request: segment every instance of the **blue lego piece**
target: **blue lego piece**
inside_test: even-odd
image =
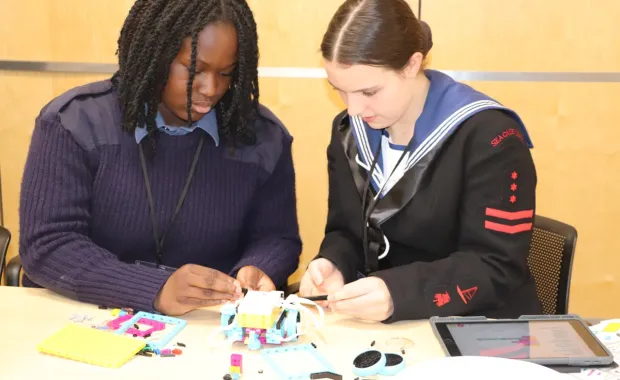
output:
[[[281,343],[281,339],[282,335],[281,331],[275,328],[271,328],[267,330],[266,331],[265,337],[267,345],[268,344],[277,344]]]
[[[355,366],[355,359],[353,365],[353,372],[356,376],[360,377],[364,377],[371,376],[378,374],[382,370],[383,370],[386,364],[386,358],[385,354],[377,350],[371,348],[364,351],[359,354],[356,358],[360,357],[364,355],[369,355],[371,352],[380,355],[376,363],[368,367],[359,367]]]
[[[386,364],[384,368],[380,370],[378,374],[382,376],[393,376],[397,374],[404,369],[406,365],[405,360],[403,356],[397,353],[385,353],[386,357]],[[391,363],[392,360],[395,363]]]
[[[249,335],[248,348],[255,351],[260,349],[261,348],[261,344],[257,335],[255,331],[251,331]]]
[[[283,323],[284,333],[285,336],[288,337],[295,335],[298,333],[297,319],[299,311],[295,310],[289,310]],[[291,340],[296,342],[297,337]]]
[[[233,342],[239,341],[243,341],[244,339],[244,333],[242,328],[238,327],[228,330],[226,335],[228,339],[229,340]]]
[[[224,327],[228,326],[236,314],[236,308],[234,304],[226,304],[220,309],[221,314],[220,321],[221,326]]]
[[[293,345],[281,347],[265,349],[260,350],[261,355],[277,374],[280,380],[305,380],[309,379],[312,373],[325,372],[336,372],[329,362],[320,354],[316,347],[310,344],[303,344],[301,345]],[[290,370],[291,365],[282,365],[287,359],[290,360],[289,354],[293,354],[295,359],[308,364],[303,370],[296,372]]]

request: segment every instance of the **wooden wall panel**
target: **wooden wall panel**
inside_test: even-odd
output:
[[[257,20],[259,33],[259,42],[261,54],[261,66],[298,67],[318,67],[322,64],[319,51],[322,38],[332,16],[343,1],[335,0],[267,0],[248,0]],[[418,0],[407,0],[416,14],[418,9]]]
[[[298,212],[301,234],[304,244],[300,267],[297,273],[291,277],[291,281],[299,280],[309,261],[317,254],[323,235],[326,220],[328,183],[326,151],[330,136],[332,120],[344,107],[338,95],[331,88],[325,80],[319,79],[271,79],[260,80],[262,103],[269,107],[285,124],[294,138],[293,153],[297,179]]]
[[[620,209],[613,198],[620,190],[620,181],[614,175],[620,168],[620,150],[615,143],[620,135],[616,120],[620,115],[617,105],[620,94],[620,83],[494,83],[476,82],[471,84],[513,107],[523,116],[529,127],[536,146],[533,152],[539,173],[538,213],[570,223],[578,229],[579,237],[572,278],[570,311],[587,316],[611,317],[620,314],[620,306],[609,301],[609,295],[620,291],[620,258],[614,253],[620,246],[615,236],[615,217]],[[491,0],[434,0],[424,2],[422,15],[432,28],[435,37],[430,68],[452,70],[534,72],[620,72],[620,40],[614,32],[620,3],[612,0],[594,2],[575,0],[534,1],[526,0],[501,1]]]
[[[527,126],[535,146],[532,151],[538,171],[537,213],[568,223],[576,227],[579,233],[571,287],[570,311],[587,316],[611,317],[620,315],[620,304],[609,301],[609,295],[620,293],[620,259],[617,254],[620,249],[620,242],[617,238],[616,215],[620,214],[620,205],[616,200],[620,190],[620,179],[616,176],[620,171],[620,129],[617,124],[620,114],[617,99],[620,99],[620,83],[608,84],[576,83],[522,83],[476,82],[469,84],[519,112]]]
[[[0,59],[44,61],[66,61],[108,63],[116,62],[117,39],[124,19],[134,0],[2,0],[0,16]]]
[[[116,63],[117,35],[134,0],[2,0],[0,16],[0,59],[47,61],[62,61]],[[260,66],[299,67],[319,67],[321,62],[319,53],[320,42],[331,17],[342,2],[332,0],[248,0],[257,21],[261,59]],[[417,14],[418,0],[408,0]]]
[[[617,20],[620,13],[620,2],[613,0],[587,1],[581,0],[548,0],[544,1],[522,0],[499,1],[495,0],[428,0],[423,2],[422,18],[432,27],[434,38],[433,67],[449,70],[496,71],[620,71],[620,40],[617,36]]]

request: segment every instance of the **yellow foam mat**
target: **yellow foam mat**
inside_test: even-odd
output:
[[[126,336],[116,334],[76,324],[69,324],[46,339],[37,346],[38,351],[48,354],[100,366],[112,368],[117,368],[121,366],[147,345],[146,342]]]

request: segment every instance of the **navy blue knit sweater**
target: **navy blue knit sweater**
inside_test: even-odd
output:
[[[152,311],[154,298],[170,274],[153,268],[135,265],[136,260],[154,262],[156,249],[138,149],[134,135],[121,131],[121,108],[110,81],[101,81],[70,90],[44,107],[36,122],[23,179],[20,207],[20,254],[26,275],[25,285],[38,285],[83,302]],[[190,263],[211,267],[234,276],[241,267],[251,265],[261,268],[279,287],[297,269],[301,248],[296,211],[295,176],[291,153],[292,138],[276,117],[261,106],[261,116],[255,123],[258,140],[257,145],[240,148],[232,155],[224,143],[219,146],[201,128],[183,136],[158,135],[156,154],[147,163],[160,233],[168,223],[181,193],[201,134],[205,134],[204,144],[192,183],[182,208],[166,236],[163,251],[163,265],[177,267]]]

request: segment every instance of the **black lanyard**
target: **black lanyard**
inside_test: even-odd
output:
[[[373,250],[374,254],[372,256],[369,248],[368,229],[374,227],[369,226],[369,219],[373,211],[384,188],[408,152],[413,142],[413,138],[411,138],[389,176],[385,180],[378,190],[379,192],[376,197],[372,197],[367,208],[366,205],[366,200],[371,178],[377,163],[381,150],[382,143],[380,142],[377,149],[367,177],[365,181],[362,199],[363,223],[363,246],[365,261],[366,261],[365,265],[366,275],[367,275],[378,270],[378,258],[381,243],[377,243],[377,248]],[[377,231],[379,235],[383,234],[379,231]]]
[[[154,237],[156,245],[156,265],[160,266],[162,262],[163,256],[162,250],[165,237],[171,226],[174,220],[178,214],[186,196],[195,171],[202,148],[204,140],[204,136],[202,134],[199,143],[195,152],[192,164],[186,180],[186,182],[173,214],[161,238],[159,238],[155,209],[150,182],[146,165],[142,144],[139,144],[140,158],[147,194],[149,205]]]

